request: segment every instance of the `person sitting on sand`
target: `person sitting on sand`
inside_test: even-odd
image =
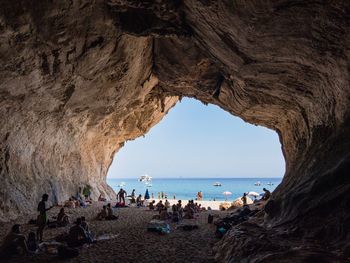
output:
[[[98,198],[98,202],[99,201],[105,202],[106,200],[106,199],[103,194],[102,192]]]
[[[169,219],[169,215],[167,211],[167,208],[165,207],[164,206],[160,212],[159,216],[160,220],[165,220]]]
[[[68,199],[70,200],[65,201],[64,206],[65,207],[71,208],[75,208],[76,206],[76,201],[71,198]]]
[[[89,242],[88,237],[85,231],[81,225],[81,218],[77,218],[75,225],[70,228],[68,237],[67,238],[67,243],[69,247],[77,247]]]
[[[170,203],[166,198],[164,205],[166,208],[170,208]]]
[[[25,238],[25,237],[21,232],[21,226],[18,224],[16,224],[12,226],[10,233],[6,235],[0,248],[0,257],[1,259],[10,258],[14,255],[20,254],[22,252],[28,253],[29,252]],[[20,248],[22,250],[17,250]]]
[[[155,208],[154,203],[155,205],[155,200],[152,200],[149,204],[148,208],[149,206],[149,210],[154,210]]]
[[[160,212],[161,212],[164,207],[163,202],[162,204],[162,200],[160,200],[156,205],[156,210]]]
[[[64,208],[61,208],[59,213],[57,217],[57,225],[60,226],[65,226],[69,224],[69,218],[67,214],[65,213]]]
[[[86,232],[90,232],[89,229],[88,222],[87,224],[85,216],[82,216],[81,219],[81,226],[85,231]]]
[[[107,213],[108,213],[105,219],[108,220],[116,220],[118,217],[113,214],[113,208],[112,210],[111,205],[109,202],[107,205]]]
[[[96,218],[98,220],[102,220],[106,218],[108,214],[107,211],[107,207],[104,205],[100,213],[99,212]]]
[[[271,196],[271,192],[265,188],[263,188],[264,193],[265,192],[262,198],[262,200],[268,200]]]
[[[243,203],[243,206],[246,206],[247,204],[247,193],[244,193],[242,198],[241,199]]]
[[[82,216],[81,219],[81,226],[85,231],[87,237],[89,241],[89,243],[95,242],[94,241],[94,236],[91,232],[89,228],[88,223],[87,224],[85,216]]]
[[[194,211],[190,204],[189,204],[185,206],[184,210],[184,214],[183,218],[186,219],[193,219],[194,217]]]
[[[142,196],[140,193],[136,200],[137,207],[139,207],[143,206],[144,201],[142,200]]]

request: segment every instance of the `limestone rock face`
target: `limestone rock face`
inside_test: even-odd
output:
[[[244,259],[259,262],[278,258],[278,252],[302,239],[305,245],[303,250],[294,251],[290,257],[308,260],[317,255],[319,246],[327,245],[329,253],[324,258],[345,258],[347,250],[343,246],[349,239],[350,178],[347,171],[350,167],[350,116],[349,111],[350,89],[349,84],[350,64],[350,3],[346,1],[295,1],[289,0],[267,1],[226,0],[174,1],[44,1],[39,5],[32,1],[15,1],[5,0],[0,3],[0,111],[2,119],[0,130],[0,176],[2,183],[0,190],[0,219],[14,218],[20,209],[33,209],[42,193],[48,192],[54,201],[61,201],[73,194],[80,185],[92,184],[95,197],[102,191],[113,198],[114,193],[106,184],[105,178],[113,156],[125,142],[144,134],[154,125],[184,96],[196,98],[205,103],[212,103],[250,123],[267,127],[278,132],[286,162],[286,173],[282,183],[276,190],[266,212],[266,218],[232,229],[218,245],[217,259],[223,261],[238,261]],[[270,243],[256,242],[257,233],[262,233]]]

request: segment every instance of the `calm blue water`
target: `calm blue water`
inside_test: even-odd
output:
[[[261,194],[264,187],[271,191],[275,189],[282,180],[282,178],[166,178],[162,179],[158,178],[152,180],[152,187],[148,187],[150,196],[152,192],[157,199],[158,193],[162,191],[168,195],[168,198],[173,199],[174,194],[176,195],[176,199],[195,199],[198,191],[202,191],[203,195],[203,200],[225,200],[225,196],[221,193],[225,191],[229,191],[233,194],[227,199],[232,200],[241,196],[246,192],[253,191]],[[135,189],[137,194],[141,194],[144,195],[147,188],[145,182],[139,182],[137,178],[129,179],[116,179],[107,179],[107,183],[117,192],[121,188],[117,186],[124,181],[126,185],[122,188],[126,190],[128,195],[131,194],[132,189]],[[219,187],[212,186],[215,182],[219,182],[223,185]],[[257,186],[253,185],[258,181],[261,181],[261,186]],[[273,185],[267,185],[270,181]]]

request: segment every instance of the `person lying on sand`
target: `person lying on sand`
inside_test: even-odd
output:
[[[13,225],[10,232],[6,235],[0,248],[0,257],[1,259],[10,258],[14,255],[16,255],[22,253],[27,253],[29,252],[26,241],[25,237],[21,232],[21,226],[18,224],[14,224],[16,225]]]
[[[77,247],[89,242],[88,236],[87,236],[85,231],[81,225],[81,218],[77,218],[75,225],[70,228],[68,237],[67,238],[67,243],[69,247]]]
[[[65,212],[64,208],[61,208],[59,214],[57,216],[57,225],[60,226],[67,226],[69,223],[69,218],[67,214]]]
[[[118,219],[118,217],[114,215],[113,214],[113,208],[112,210],[111,205],[109,202],[107,205],[107,216],[104,218],[107,220],[114,220]]]
[[[100,213],[99,212],[96,218],[98,220],[102,220],[106,218],[108,214],[107,209],[108,208],[104,205]]]

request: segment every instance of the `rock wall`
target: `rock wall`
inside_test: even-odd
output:
[[[349,74],[350,38],[350,3],[346,1],[293,1],[289,0],[267,1],[256,0],[144,1],[44,1],[39,5],[26,1],[8,1],[1,1],[0,16],[0,99],[2,122],[0,129],[0,177],[4,183],[0,190],[0,219],[14,217],[21,208],[31,209],[43,192],[50,192],[53,198],[60,201],[72,194],[79,185],[88,183],[95,187],[95,196],[102,192],[115,195],[105,183],[105,177],[113,155],[126,141],[145,134],[183,96],[196,98],[205,103],[213,103],[250,123],[267,127],[278,132],[286,162],[286,173],[282,183],[275,192],[267,210],[267,217],[263,224],[243,228],[247,234],[253,228],[255,233],[268,230],[276,235],[272,239],[281,244],[289,237],[296,235],[308,243],[311,238],[325,244],[341,258],[345,255],[341,244],[349,240],[348,221],[350,180],[347,171],[350,160]],[[221,242],[226,251],[218,250],[218,259],[223,261],[247,259],[259,261],[276,247],[256,244],[247,236],[238,239],[234,228]],[[253,254],[249,252],[254,243],[257,248]],[[316,226],[314,220],[325,223]],[[310,257],[316,253],[304,253]]]

